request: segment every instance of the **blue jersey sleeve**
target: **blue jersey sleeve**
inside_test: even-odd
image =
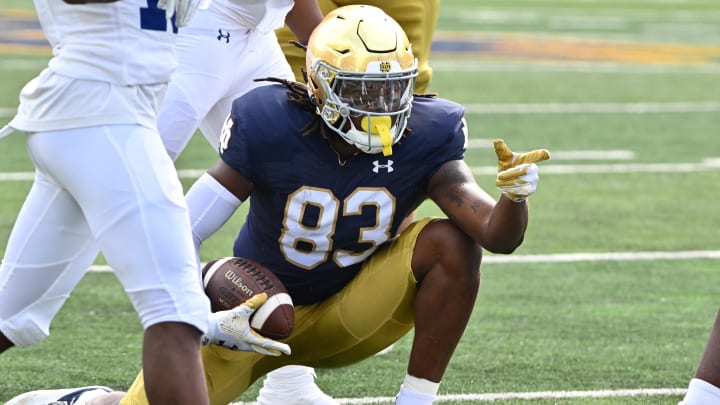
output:
[[[229,118],[232,122],[226,123],[228,138],[221,141],[220,158],[258,186],[277,175],[284,175],[283,171],[287,171],[294,156],[294,144],[299,141],[301,129],[309,119],[309,113],[289,107],[285,85],[273,84],[256,88],[235,100]]]
[[[245,123],[241,114],[236,114],[236,106],[240,100],[236,100],[233,106],[232,112],[226,120],[220,142],[219,153],[221,160],[250,180],[254,177],[253,173],[249,141],[247,136]]]
[[[467,129],[464,114],[464,108],[458,104],[444,99],[420,97],[414,101],[411,119],[408,124],[410,131],[408,137],[417,137],[422,138],[422,142],[414,142],[414,149],[419,149],[422,153],[422,163],[428,166],[425,172],[425,178],[422,186],[425,191],[429,180],[445,162],[456,160],[460,160],[464,158],[467,145]]]

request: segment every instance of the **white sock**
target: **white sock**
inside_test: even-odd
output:
[[[693,378],[689,383],[687,393],[679,405],[709,405],[720,404],[720,388],[717,387],[707,382],[697,378]]]
[[[303,366],[291,365],[276,369],[267,374],[264,386],[268,387],[269,385],[276,388],[308,384],[314,384],[315,373],[313,368]]]
[[[431,405],[435,399],[439,388],[439,384],[428,380],[412,376],[407,374],[396,397],[395,404],[398,405]]]

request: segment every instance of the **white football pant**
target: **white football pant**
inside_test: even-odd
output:
[[[198,263],[194,252],[188,215],[181,183],[157,133],[146,127],[135,125],[116,125],[27,134],[27,143],[30,156],[36,167],[35,180],[13,228],[0,270],[0,330],[17,346],[30,346],[48,336],[50,322],[94,260],[99,247],[127,293],[145,328],[157,323],[170,321],[188,323],[205,332],[210,308],[200,283]]]
[[[254,88],[272,83],[270,82],[253,82],[254,79],[272,77],[294,80],[294,75],[278,43],[274,31],[262,32],[241,27],[234,21],[215,13],[207,12],[197,12],[190,25],[180,30],[176,45],[178,64],[162,103],[158,119],[158,129],[168,152],[174,161],[181,153],[198,127],[213,148],[218,148],[220,135],[225,120],[230,112],[233,100]]]

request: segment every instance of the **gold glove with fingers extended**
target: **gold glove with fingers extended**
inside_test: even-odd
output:
[[[502,139],[496,139],[493,143],[496,154],[498,158],[498,173],[496,181],[496,185],[500,191],[513,201],[518,202],[524,201],[525,199],[536,191],[537,183],[539,179],[538,170],[536,163],[550,158],[550,153],[545,149],[538,149],[521,154],[511,151]]]
[[[253,351],[264,355],[279,356],[283,354],[289,355],[292,351],[288,345],[265,337],[254,331],[250,325],[250,317],[267,299],[267,293],[260,293],[247,300],[242,304],[230,310],[220,311],[211,314],[208,332],[202,336],[202,345],[215,344],[236,351]]]

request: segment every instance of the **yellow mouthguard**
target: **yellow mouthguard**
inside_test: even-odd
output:
[[[383,155],[388,156],[392,155],[392,137],[390,133],[390,129],[392,124],[392,119],[388,116],[376,116],[372,118],[372,129],[369,129],[368,121],[369,121],[367,116],[362,118],[361,123],[361,127],[364,131],[368,131],[372,134],[376,134],[380,136],[383,147]]]

